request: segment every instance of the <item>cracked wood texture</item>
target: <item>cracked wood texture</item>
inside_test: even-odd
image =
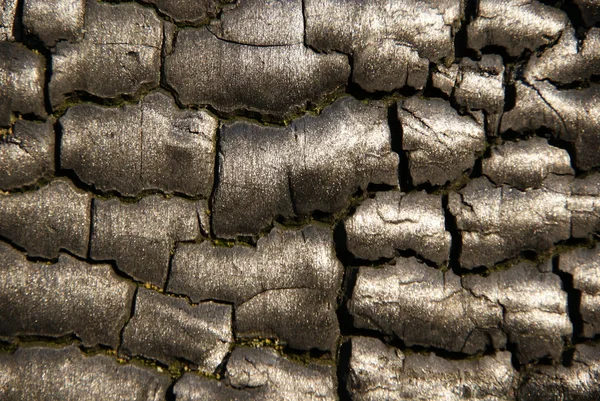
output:
[[[600,397],[600,0],[0,0],[0,400],[131,400],[148,401],[253,400],[592,401]]]

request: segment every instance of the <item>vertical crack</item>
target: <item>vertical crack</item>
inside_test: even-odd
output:
[[[308,44],[307,29],[307,17],[305,0],[302,0],[301,3],[302,10],[303,24],[303,38],[304,46],[308,48],[311,48]]]
[[[479,5],[479,0],[465,0],[464,16],[462,21],[460,27],[454,36],[454,40],[455,58],[460,58],[469,56],[473,52],[469,50],[468,45],[468,40],[467,29],[469,24],[475,19]]]
[[[118,355],[121,355],[121,349],[123,345],[124,337],[124,332],[131,319],[134,317],[136,303],[138,288],[136,285],[135,291],[134,291],[131,303],[131,309],[129,318],[123,326],[119,334],[119,344],[117,352]]]
[[[172,271],[172,265],[176,250],[177,250],[178,244],[177,242],[176,242],[172,244],[170,251],[168,264],[167,268],[167,272],[163,288],[163,291],[167,292],[167,290],[169,283]]]
[[[218,187],[220,174],[221,164],[221,159],[223,156],[221,152],[221,143],[222,123],[220,123],[217,129],[215,136],[215,155],[213,177],[213,184],[211,192],[211,195],[208,200],[208,206],[210,215],[209,221],[210,227],[206,228],[211,238],[216,238],[214,231],[214,210],[215,198]]]
[[[563,350],[562,363],[565,366],[569,366],[572,364],[573,352],[574,350],[573,345],[581,341],[583,333],[583,318],[581,314],[581,292],[574,287],[573,280],[573,275],[569,273],[560,270],[559,265],[560,255],[555,255],[552,259],[552,269],[553,273],[559,276],[562,282],[562,290],[567,293],[567,314],[573,326],[573,333],[569,343],[567,343],[566,349]]]
[[[461,232],[458,228],[457,219],[451,212],[449,208],[449,195],[445,194],[442,198],[442,206],[444,213],[445,228],[450,234],[451,238],[450,255],[449,254],[448,268],[452,270],[456,275],[461,275],[462,271],[460,264],[460,257],[462,249],[462,236]]]
[[[86,256],[88,260],[92,260],[91,252],[94,224],[94,213],[96,198],[92,198],[90,202],[91,202],[90,207],[90,220],[89,225],[88,246]]]
[[[391,136],[391,144],[392,150],[399,155],[398,175],[399,183],[401,191],[407,192],[414,188],[411,177],[410,176],[409,163],[407,155],[403,148],[403,131],[400,119],[397,112],[398,104],[394,102],[388,109],[387,118]]]
[[[337,361],[336,371],[338,383],[338,400],[348,400],[352,399],[348,384],[348,379],[350,363],[351,353],[351,341],[346,341],[342,343],[339,349]]]

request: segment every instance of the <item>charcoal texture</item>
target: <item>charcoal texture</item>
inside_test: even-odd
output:
[[[348,389],[354,401],[381,400],[427,400],[438,399],[457,400],[461,399],[482,400],[510,400],[515,398],[518,376],[511,364],[509,352],[502,352],[468,361],[446,360],[436,355],[406,354],[399,350],[387,346],[379,340],[365,337],[356,337],[351,339],[351,355],[349,366]]]
[[[469,116],[460,116],[448,103],[440,99],[419,99],[413,97],[401,103],[398,109],[398,117],[402,125],[402,147],[407,154],[410,173],[413,185],[428,183],[440,185],[459,178],[463,172],[473,167],[477,154],[482,152],[485,146],[485,133],[482,125]]]
[[[0,400],[257,400],[588,401],[600,399],[600,0],[0,0]]]
[[[301,44],[296,44],[281,46],[261,46],[241,44],[222,40],[206,28],[180,30],[172,52],[165,60],[165,80],[176,92],[180,101],[187,105],[203,105],[208,104],[224,112],[231,112],[245,110],[283,118],[305,108],[308,102],[318,102],[344,85],[348,78],[350,71],[347,58],[339,54],[325,54],[317,53]]]
[[[52,75],[49,85],[49,97],[54,109],[61,107],[66,98],[82,93],[102,98],[117,98],[125,95],[134,96],[144,89],[158,86],[160,79],[161,49],[163,38],[162,22],[152,10],[133,3],[114,4],[92,0],[87,0],[85,7],[84,38],[75,42],[66,41],[58,43],[52,55]]]
[[[91,195],[77,189],[67,180],[58,179],[37,190],[13,194],[0,194],[0,235],[8,239],[18,246],[24,248],[29,256],[50,259],[56,259],[60,250],[64,249],[78,256],[87,257],[90,231],[90,221]]]
[[[414,251],[424,258],[441,265],[449,260],[451,235],[445,228],[445,219],[441,196],[431,195],[423,191],[406,194],[399,192],[385,192],[377,193],[374,198],[365,200],[357,209],[355,213],[344,221],[344,226],[347,233],[347,248],[356,258],[374,260],[393,257],[397,250]]]
[[[243,336],[277,337],[295,348],[308,350],[312,348],[330,350],[334,348],[339,332],[335,311],[337,292],[341,284],[343,269],[336,257],[331,231],[310,225],[301,230],[282,230],[275,227],[268,236],[260,239],[256,248],[237,246],[230,248],[215,246],[207,241],[200,244],[181,244],[175,251],[167,291],[188,295],[195,302],[211,299],[233,303],[236,307],[235,320],[238,335]]]
[[[276,217],[292,218],[305,216],[315,211],[330,213],[340,212],[349,205],[350,199],[359,189],[366,189],[370,183],[398,186],[398,156],[391,148],[391,133],[386,121],[386,109],[376,104],[367,106],[351,98],[344,98],[325,109],[320,116],[315,117],[308,115],[296,120],[286,128],[267,127],[236,122],[221,129],[219,164],[220,174],[214,197],[213,230],[219,237],[232,238],[241,235],[257,235],[260,230],[269,226]]]
[[[47,47],[53,47],[58,41],[63,40],[71,42],[76,42],[84,36],[84,31],[86,4],[86,0],[23,0],[23,24],[28,34],[37,36]]]
[[[471,24],[467,26],[468,46],[479,51],[487,46],[502,46],[510,56],[518,56],[526,49],[532,51],[540,47],[549,45],[560,37],[568,23],[567,17],[562,11],[541,3],[536,0],[505,0],[501,1],[491,0],[479,0],[476,15]]]
[[[74,334],[87,346],[106,345],[116,348],[120,342],[120,330],[129,318],[134,291],[134,286],[117,276],[109,265],[90,265],[67,255],[61,255],[56,263],[51,265],[26,261],[25,256],[4,243],[0,243],[0,261],[2,272],[0,279],[0,313],[3,324],[0,330],[0,337],[10,338],[21,336],[36,336],[59,337]]]
[[[74,346],[58,349],[42,347],[20,348],[13,354],[1,353],[0,358],[0,394],[5,401],[17,401],[27,399],[44,401],[48,400],[83,401],[111,400],[116,399],[131,401],[157,401],[164,400],[169,384],[169,377],[147,368],[142,368],[132,364],[122,365],[106,355],[85,356]]]
[[[195,240],[200,234],[199,203],[179,198],[166,199],[161,196],[155,195],[146,197],[135,203],[125,203],[117,199],[107,200],[94,200],[93,211],[93,224],[90,245],[90,257],[96,260],[114,260],[120,269],[137,280],[163,287],[167,278],[170,255],[176,241]]]
[[[59,120],[62,127],[61,148],[61,168],[72,170],[85,182],[103,191],[115,191],[125,196],[136,196],[145,191],[159,190],[168,193],[175,192],[206,199],[210,196],[213,184],[217,120],[204,111],[187,111],[179,110],[170,96],[162,92],[156,92],[145,97],[139,104],[120,108],[107,108],[89,104],[75,105]]]
[[[314,363],[304,365],[295,363],[280,356],[273,350],[265,349],[236,348],[227,362],[225,383],[189,374],[184,375],[175,385],[174,390],[177,401],[193,401],[205,399],[218,400],[305,400],[313,399],[328,400],[337,400],[336,391],[337,386],[333,367]]]
[[[30,50],[21,44],[0,41],[0,84],[0,127],[10,126],[13,113],[24,115],[31,115],[42,118],[46,116],[44,97],[44,74],[45,62],[41,55]]]
[[[581,248],[566,252],[559,257],[559,269],[562,271],[571,275],[573,280],[573,287],[580,292],[580,304],[579,309],[583,323],[583,331],[582,336],[592,338],[600,333],[600,277],[598,274],[598,263],[600,263],[600,250],[597,245],[592,248]]]
[[[232,325],[231,306],[207,302],[196,305],[190,305],[185,299],[169,297],[148,289],[140,288],[136,294],[134,314],[123,331],[123,342],[121,351],[133,355],[140,355],[167,363],[172,363],[178,359],[184,359],[198,366],[207,373],[212,374],[224,359],[233,341],[231,329]]]
[[[501,131],[510,131],[525,132],[545,128],[552,130],[554,136],[572,144],[574,148],[575,166],[582,170],[589,170],[594,167],[600,165],[600,154],[596,150],[600,145],[599,126],[600,122],[598,118],[600,107],[600,88],[597,83],[585,88],[559,90],[546,80],[531,85],[523,82],[516,83],[516,106],[502,116]]]
[[[0,139],[0,189],[9,190],[36,184],[41,180],[50,179],[55,170],[55,134],[52,121],[44,123],[22,120],[17,120],[12,127],[12,131]]]

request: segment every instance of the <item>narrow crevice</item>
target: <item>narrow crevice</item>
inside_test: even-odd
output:
[[[333,236],[335,247],[336,257],[344,265],[344,271],[342,285],[338,294],[338,306],[336,311],[341,335],[343,336],[352,330],[353,324],[353,320],[348,308],[347,302],[351,299],[355,284],[358,272],[358,268],[354,266],[354,257],[347,247],[347,236],[344,224],[340,223],[335,227]]]
[[[22,335],[12,336],[13,340],[9,343],[15,344],[17,347],[28,346],[34,346],[44,344],[51,344],[55,346],[63,347],[73,345],[80,347],[83,341],[74,333],[57,336],[37,335]],[[97,346],[103,349],[110,349],[110,348],[103,346]]]
[[[52,106],[50,99],[50,94],[49,87],[52,76],[52,53],[51,49],[47,48],[42,40],[37,36],[31,33],[27,33],[22,25],[23,1],[19,1],[17,7],[17,16],[16,21],[19,21],[20,27],[18,31],[21,38],[20,42],[27,48],[36,52],[44,58],[44,85],[43,89],[44,105],[46,113],[50,116],[53,113]]]
[[[238,337],[237,333],[236,318],[236,308],[234,304],[231,304],[231,330],[233,341],[230,345],[228,351],[221,362],[216,368],[214,373],[217,377],[221,378],[225,376],[227,369],[227,365],[232,353],[236,346]]]
[[[461,58],[465,57],[476,58],[478,53],[468,47],[468,37],[467,32],[469,24],[476,18],[478,10],[478,0],[465,0],[464,18],[461,23],[460,29],[454,34],[454,40],[455,58]]]
[[[210,214],[209,222],[210,226],[208,230],[210,234],[209,237],[214,240],[218,238],[214,230],[214,222],[215,204],[216,196],[221,175],[221,168],[223,155],[221,145],[222,126],[222,122],[217,129],[215,136],[215,155],[213,177],[213,185],[211,190],[211,194],[208,200],[208,206]]]
[[[70,180],[73,185],[78,189],[90,193],[96,197],[103,200],[112,199],[117,199],[124,203],[136,203],[146,197],[154,195],[160,195],[165,198],[169,198],[173,196],[195,202],[205,200],[205,198],[198,196],[194,196],[177,191],[168,192],[157,188],[143,190],[134,195],[125,195],[116,190],[102,190],[98,188],[92,183],[91,184],[84,181],[80,178],[74,170],[61,168],[55,172],[55,178],[64,178]]]
[[[462,275],[464,272],[460,265],[460,259],[462,248],[462,233],[458,228],[457,219],[451,212],[449,208],[449,195],[445,194],[442,198],[442,208],[444,212],[445,220],[445,230],[450,233],[451,239],[451,243],[448,264],[448,268],[458,275]]]
[[[505,90],[504,91],[504,112],[512,110],[516,105],[516,87],[514,82],[509,82],[505,80],[504,85]],[[509,75],[509,71],[507,70],[505,77]]]
[[[172,244],[170,252],[168,264],[167,268],[167,272],[165,282],[163,287],[163,291],[166,292],[169,286],[169,282],[171,277],[172,272],[172,268],[173,262],[178,245],[177,241],[176,243]]]
[[[50,84],[52,77],[53,68],[52,67],[52,56],[51,51],[47,50],[42,53],[46,62],[45,71],[44,89],[43,90],[44,94],[44,98],[45,108],[49,116],[53,113],[51,100],[50,93]]]
[[[352,396],[349,388],[348,377],[350,369],[351,349],[351,341],[346,341],[340,345],[338,354],[336,371],[338,384],[338,399],[341,401],[347,400],[351,400]]]
[[[414,353],[417,354],[428,354],[433,353],[437,356],[447,360],[458,361],[468,360],[482,356],[495,354],[498,350],[491,348],[486,348],[485,351],[474,354],[469,354],[462,352],[453,352],[442,348],[413,344],[407,345],[403,340],[391,335],[385,334],[375,330],[365,329],[355,329],[353,333],[349,334],[346,338],[357,337],[363,337],[374,338],[379,340],[388,346],[399,350],[406,354]]]
[[[0,235],[0,241],[6,244],[19,252],[23,254],[28,262],[37,263],[55,263],[58,261],[58,257],[56,258],[50,258],[31,256],[29,255],[27,250],[22,246],[18,244],[11,239],[1,234]]]
[[[124,341],[124,333],[126,328],[133,317],[135,313],[135,309],[137,298],[138,288],[136,287],[133,294],[131,302],[131,309],[129,317],[121,329],[119,335],[119,344],[117,348],[117,352],[119,356],[120,355],[123,354],[122,349]]]
[[[169,387],[167,389],[165,395],[165,401],[175,401],[177,400],[177,396],[175,395],[174,388],[178,380],[173,380]]]
[[[396,152],[399,156],[398,171],[399,185],[402,192],[408,192],[415,188],[412,183],[412,179],[410,175],[408,155],[403,148],[403,131],[401,122],[397,112],[398,108],[398,103],[393,103],[388,109],[387,117],[391,135],[391,143],[392,151]]]
[[[12,34],[16,42],[23,42],[24,32],[24,27],[22,22],[24,11],[24,4],[26,0],[18,0],[17,2],[16,9],[13,26]]]
[[[509,341],[507,341],[506,345],[506,349],[511,355],[511,363],[513,367],[516,372],[520,372],[524,365],[522,365],[518,358],[518,347],[516,343]]]
[[[334,356],[331,351],[327,351],[321,350],[314,348],[307,350],[303,350],[297,349],[286,345],[279,350],[281,355],[286,357],[292,360],[303,361],[310,361],[315,362],[322,361],[326,361],[330,362],[334,360]]]
[[[581,291],[574,288],[573,275],[569,273],[560,270],[559,261],[559,256],[555,255],[552,259],[552,269],[553,273],[559,276],[562,282],[562,290],[566,292],[567,296],[567,314],[573,326],[573,333],[570,340],[572,345],[581,341],[583,337],[583,331],[584,321],[581,312]],[[563,353],[563,363],[569,364],[573,361],[568,356],[568,354]]]
[[[471,180],[475,178],[478,178],[483,176],[483,159],[489,158],[491,153],[491,147],[489,147],[484,153],[476,159],[470,173],[469,177]]]
[[[7,189],[3,190],[1,187],[0,189],[3,193],[3,195],[10,194],[24,194],[30,192],[34,192],[49,184],[53,178],[49,175],[39,179],[34,183],[29,185],[25,185],[15,188]]]
[[[303,21],[303,42],[304,46],[310,49],[311,48],[308,43],[307,27],[308,23],[307,19],[306,0],[301,0],[302,15]]]
[[[430,62],[429,65],[429,72],[427,82],[422,92],[422,96],[426,98],[438,98],[443,99],[449,102],[453,101],[452,100],[452,94],[447,94],[439,88],[435,87],[433,81],[433,75],[438,72],[437,64]]]
[[[138,91],[133,94],[120,94],[114,97],[108,98],[100,97],[82,90],[75,90],[64,95],[64,99],[61,104],[51,106],[52,108],[49,114],[53,115],[57,119],[63,116],[67,112],[70,107],[81,104],[89,104],[100,107],[122,107],[130,105],[133,106],[137,105],[146,95],[153,91],[158,90],[158,87],[151,85],[141,85]]]
[[[418,95],[421,92],[417,89],[406,85],[392,91],[368,91],[364,89],[357,83],[353,81],[353,68],[348,81],[346,92],[347,94],[360,101],[364,101],[368,100],[373,101],[382,101],[384,102],[389,99],[408,98]]]
[[[86,259],[88,260],[92,260],[92,243],[94,231],[94,218],[95,208],[97,200],[93,197],[90,202],[90,211],[89,230],[87,248]]]

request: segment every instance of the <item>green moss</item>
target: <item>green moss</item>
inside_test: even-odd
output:
[[[283,344],[280,343],[278,339],[274,338],[270,338],[256,337],[252,338],[242,337],[236,337],[235,342],[235,347],[263,348],[269,348],[277,350],[278,352],[282,352],[284,348]]]

